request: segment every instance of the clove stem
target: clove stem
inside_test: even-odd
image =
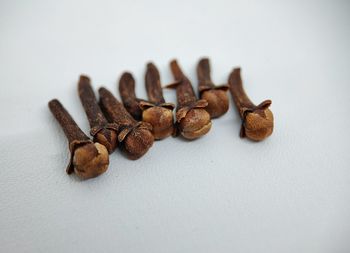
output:
[[[69,142],[69,147],[71,154],[69,163],[66,170],[68,174],[75,172],[76,175],[83,179],[93,178],[103,173],[107,170],[109,163],[108,151],[104,146],[98,143],[94,143],[86,136],[73,119],[67,111],[57,99],[53,99],[48,104],[51,111],[54,116],[57,120],[61,126]]]
[[[229,78],[230,89],[236,106],[238,108],[253,108],[256,106],[255,105],[250,99],[243,88],[243,85],[241,77],[241,69],[239,68],[235,68],[231,74]],[[241,116],[242,118],[245,111],[241,110],[239,112]]]
[[[197,66],[197,71],[199,91],[203,90],[208,89],[214,88],[215,86],[211,80],[210,71],[209,59],[208,58],[204,58],[200,60]]]
[[[54,99],[49,102],[49,107],[52,113],[61,126],[70,144],[77,140],[83,142],[88,142],[91,140],[90,139],[79,127],[68,112],[63,106],[57,99]]]
[[[137,121],[132,117],[124,107],[112,94],[112,93],[105,88],[99,88],[100,104],[105,114],[108,115],[109,120],[115,124],[116,124],[118,131],[118,140],[125,152],[127,156],[131,159],[137,159],[144,155],[153,144],[154,138],[151,132],[152,128],[150,124],[145,122]]]
[[[260,141],[266,138],[272,134],[274,126],[274,118],[272,112],[268,109],[272,102],[269,100],[262,101],[259,105],[255,105],[249,98],[243,88],[243,85],[241,77],[241,72],[240,68],[235,68],[231,73],[228,81],[230,89],[234,102],[242,120],[242,124],[240,134],[241,138],[246,137],[252,140],[256,141]]]
[[[165,99],[164,99],[161,85],[160,80],[160,75],[158,70],[154,64],[152,63],[148,63],[146,72],[145,77],[145,84],[148,97],[150,102],[156,104],[160,104],[165,103]]]
[[[117,136],[115,127],[113,124],[109,124],[99,106],[92,87],[89,77],[81,75],[78,83],[78,90],[79,96],[88,119],[91,129],[90,133],[93,137],[95,142],[99,142],[106,147],[109,153],[113,152],[117,145]]]
[[[176,82],[166,87],[176,89],[178,105],[176,115],[176,124],[178,132],[186,139],[195,139],[204,135],[210,130],[211,126],[211,122],[209,113],[205,109],[209,103],[207,101],[202,99],[198,100],[195,94],[192,86],[189,80],[183,73],[175,59],[170,64],[171,69]]]
[[[176,60],[172,60],[170,64],[171,70],[173,74],[175,81],[174,86],[175,84],[177,94],[178,106],[178,107],[182,107],[197,101],[197,99],[194,91],[190,81],[189,80],[184,74],[178,64]]]
[[[131,73],[127,72],[126,72],[122,74],[122,75],[119,82],[119,90],[122,101],[127,111],[137,120],[141,120],[142,118],[142,111],[139,105],[139,102],[143,100],[137,98],[135,92],[135,81]]]
[[[149,102],[145,100],[137,98],[135,94],[135,81],[131,74],[127,72],[123,73],[120,79],[119,85],[119,89],[125,108],[135,119],[150,123],[152,126],[152,132],[156,140],[165,138],[173,133],[173,117],[172,110],[174,109],[174,105],[170,103],[165,103],[162,93],[162,90],[160,84],[160,76],[158,71],[153,64],[148,64],[145,79],[147,92],[151,99],[153,100]],[[128,94],[132,95],[129,98]]]
[[[145,77],[145,84],[148,96],[149,102],[144,101],[140,102],[140,106],[143,112],[142,115],[142,120],[151,124],[153,128],[152,132],[155,138],[155,139],[159,140],[167,137],[173,134],[174,130],[173,117],[173,109],[175,108],[174,104],[170,103],[166,103],[163,95],[162,88],[160,82],[160,75],[158,70],[153,63],[148,63],[146,72]]]
[[[229,107],[229,103],[227,94],[228,86],[224,85],[217,86],[212,82],[210,74],[210,66],[208,58],[204,58],[199,61],[197,68],[197,74],[199,83],[198,87],[199,93],[201,98],[207,100],[208,104],[206,109],[212,118],[217,118],[221,116],[227,112]]]

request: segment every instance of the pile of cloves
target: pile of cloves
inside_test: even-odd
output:
[[[170,68],[175,80],[172,84],[166,85],[166,88],[176,89],[177,101],[176,111],[174,116],[175,105],[164,100],[159,71],[153,63],[148,63],[145,76],[145,83],[148,99],[139,99],[135,93],[135,81],[131,73],[124,72],[119,81],[119,91],[122,102],[117,99],[110,91],[103,87],[98,90],[99,102],[96,97],[89,77],[81,74],[78,84],[78,93],[91,128],[90,133],[92,140],[83,132],[60,102],[56,99],[50,100],[49,105],[50,110],[61,126],[68,140],[71,155],[67,169],[68,174],[74,173],[82,179],[93,178],[105,172],[109,164],[109,155],[119,146],[128,158],[134,160],[143,156],[153,144],[154,140],[161,140],[171,135],[176,136],[180,135],[185,138],[191,140],[201,137],[210,131],[212,124],[210,120],[224,115],[228,111],[229,105],[227,90],[229,89],[242,122],[240,136],[256,141],[261,141],[272,134],[274,124],[273,115],[269,108],[272,100],[266,100],[258,105],[253,104],[244,91],[241,77],[240,68],[236,68],[230,73],[227,84],[216,86],[211,80],[209,59],[204,58],[199,61],[197,68],[199,98],[197,97],[190,80],[184,74],[176,60],[170,61]]]

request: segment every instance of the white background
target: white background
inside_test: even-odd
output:
[[[0,8],[0,252],[266,252],[350,252],[350,121],[349,117],[350,101],[350,1],[344,1],[214,1],[153,1],[5,1],[1,0]],[[145,97],[144,78],[145,65],[150,59],[159,67],[163,84],[173,81],[168,62],[176,57],[196,89],[195,65],[201,56],[210,56],[214,82],[223,84],[234,66],[241,66],[245,87],[252,100],[258,103],[265,99],[273,99],[272,110],[275,116],[275,132],[266,142],[254,143],[238,137],[240,120],[233,106],[224,117],[214,121],[212,129],[207,136],[192,142],[170,138],[156,143],[141,160],[129,161],[118,150],[110,158],[110,167],[107,173],[97,178],[83,182],[65,174],[68,152],[66,139],[47,107],[47,102],[54,97],[59,98],[86,133],[89,127],[76,91],[76,83],[81,72],[90,75],[96,88],[103,84],[116,94],[116,83],[122,72],[128,70],[133,72],[137,82],[137,92],[140,97]],[[175,91],[169,90],[164,92],[168,101],[175,101]]]

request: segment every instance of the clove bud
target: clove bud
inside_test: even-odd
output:
[[[165,138],[169,136],[174,132],[173,117],[173,111],[175,107],[173,103],[166,103],[163,94],[162,88],[160,82],[160,75],[158,70],[153,63],[148,63],[146,72],[145,77],[145,83],[148,96],[149,102],[144,101],[140,102],[140,106],[143,111],[142,115],[143,121],[147,122],[151,124],[153,128],[152,132],[156,140]]]
[[[175,79],[175,83],[168,85],[167,88],[171,88],[176,89],[177,99],[178,104],[177,108],[176,117],[177,128],[180,133],[184,138],[189,139],[195,139],[200,137],[206,134],[210,130],[211,126],[211,121],[209,113],[205,109],[208,105],[207,101],[203,99],[198,100],[195,95],[193,88],[189,80],[183,73],[175,59],[170,64],[171,70]]]
[[[174,109],[174,105],[170,103],[165,103],[162,93],[162,89],[160,85],[160,76],[158,71],[152,63],[148,64],[145,79],[147,93],[150,100],[148,101],[137,98],[135,94],[135,81],[131,73],[126,72],[122,74],[119,83],[119,89],[123,103],[126,109],[135,119],[150,123],[152,126],[152,133],[157,140],[170,136],[173,132],[173,115],[172,110]]]
[[[208,58],[204,58],[199,61],[197,68],[197,73],[199,84],[198,86],[200,97],[208,102],[206,109],[212,118],[217,118],[221,116],[227,112],[229,107],[229,103],[227,94],[228,86],[226,85],[215,86],[211,79],[210,74],[210,67]]]
[[[242,120],[242,124],[240,132],[241,138],[246,137],[252,140],[256,141],[260,141],[266,138],[272,134],[274,126],[274,118],[272,112],[268,109],[272,102],[270,100],[266,100],[258,105],[253,104],[244,91],[240,72],[241,72],[240,68],[235,68],[231,73],[228,81],[230,89],[234,102]]]
[[[78,126],[71,116],[57,99],[52,99],[48,104],[49,107],[52,113],[61,126],[68,140],[69,144],[69,149],[71,153],[69,163],[66,170],[68,174],[74,173],[82,179],[87,179],[95,177],[103,173],[107,170],[109,163],[109,159],[108,152],[105,146],[104,146],[99,143],[95,143],[90,140],[83,132]]]
[[[152,127],[149,123],[140,121],[136,121],[128,112],[120,102],[105,88],[99,88],[100,103],[101,107],[104,113],[106,114],[109,121],[115,124],[118,130],[118,140],[122,148],[126,154],[129,158],[134,160],[139,158],[145,154],[153,144],[154,138],[151,132]]]

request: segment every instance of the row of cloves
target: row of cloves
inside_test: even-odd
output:
[[[88,76],[81,76],[78,85],[78,89],[80,98],[90,124],[92,140],[83,132],[58,100],[54,99],[49,102],[49,108],[61,126],[68,139],[71,156],[67,170],[68,174],[74,173],[82,179],[86,179],[98,176],[107,170],[109,163],[109,154],[113,152],[118,145],[130,159],[137,159],[144,155],[152,145],[155,139],[159,140],[172,135],[181,135],[187,139],[195,139],[207,133],[211,127],[211,119],[219,117],[227,112],[229,105],[227,90],[230,90],[242,121],[240,136],[249,138],[256,141],[260,141],[271,135],[273,128],[273,114],[268,108],[271,103],[269,99],[257,105],[253,104],[244,91],[239,68],[234,69],[229,76],[228,85],[217,86],[211,81],[209,60],[205,58],[200,60],[197,67],[198,87],[200,99],[196,96],[190,81],[182,71],[176,60],[171,61],[170,66],[175,82],[165,87],[176,89],[177,99],[177,106],[174,124],[173,115],[174,104],[166,102],[163,95],[159,72],[154,64],[148,62],[145,78],[148,100],[137,98],[135,91],[135,82],[131,74],[126,72],[121,77],[119,83],[119,90],[123,103],[119,102],[106,88],[99,88],[99,102],[96,98]]]

